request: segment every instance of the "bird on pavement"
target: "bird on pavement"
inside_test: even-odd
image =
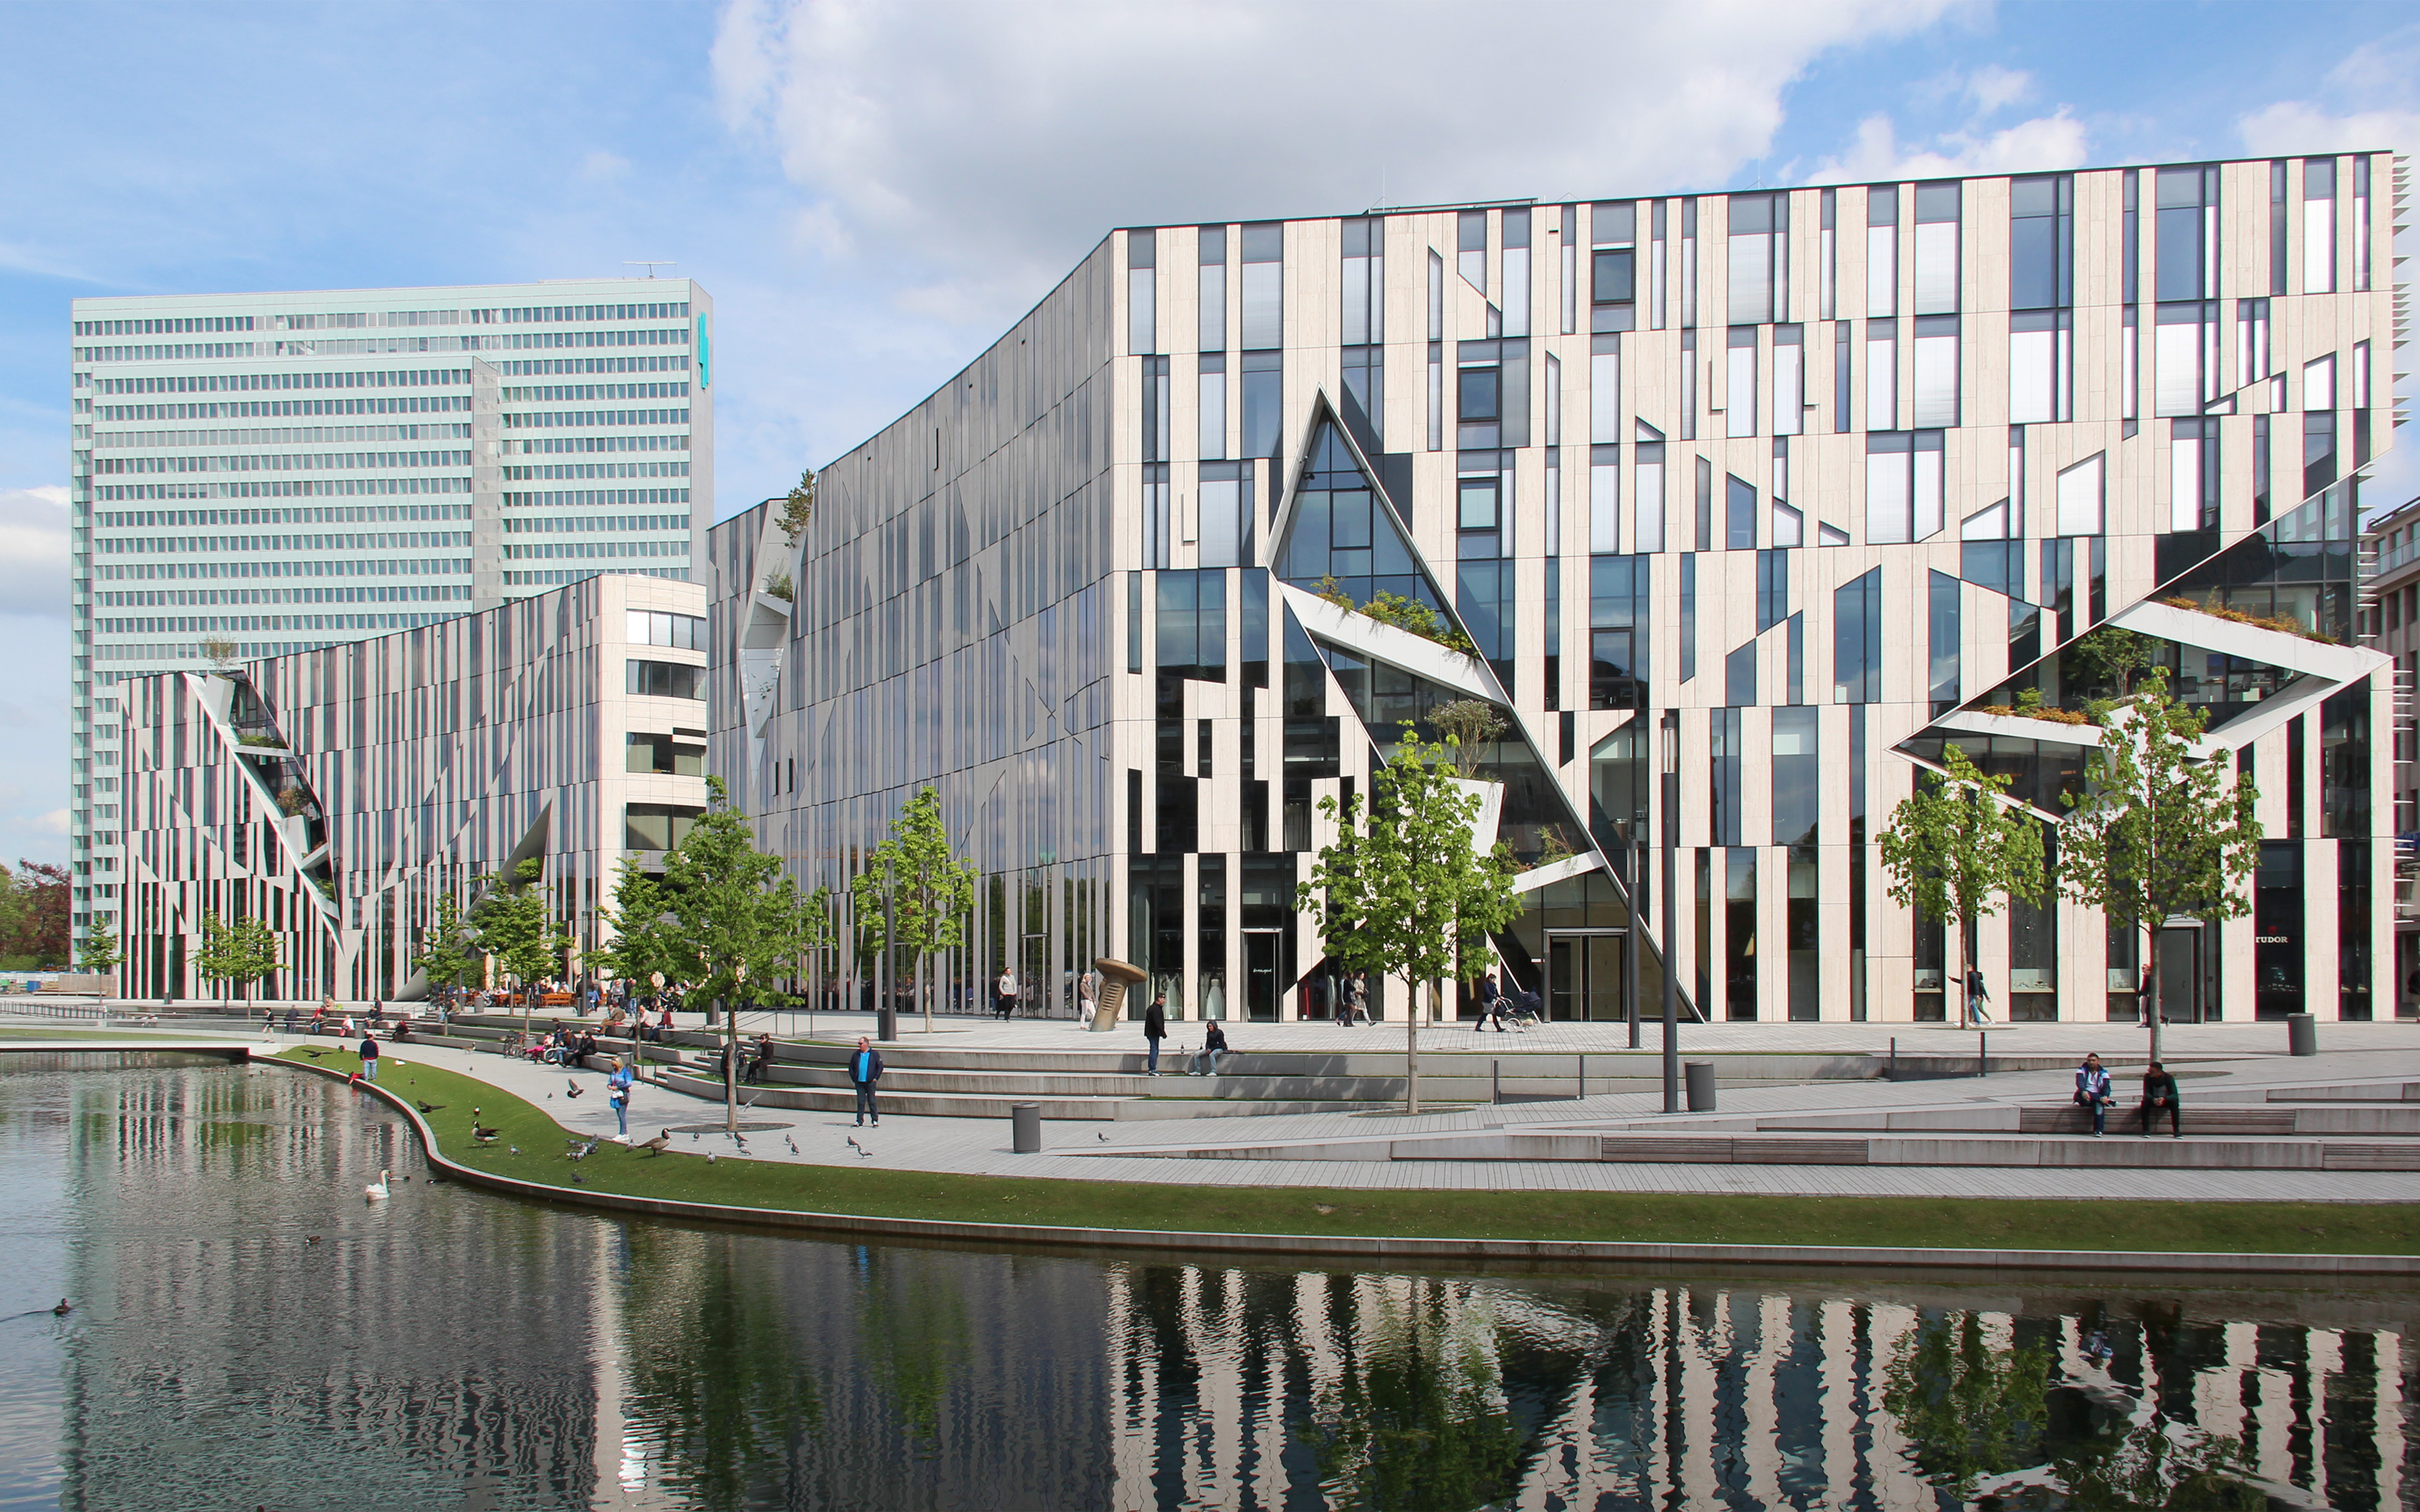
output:
[[[1105,1132],[1096,1132],[1096,1138],[1103,1142],[1107,1142],[1107,1135]]]
[[[851,1136],[845,1136],[847,1144],[863,1158],[870,1158],[872,1152],[865,1147],[861,1145]]]
[[[799,1149],[791,1136],[784,1134],[784,1143],[791,1154],[796,1155],[799,1153]]]
[[[702,1134],[696,1131],[691,1131],[692,1144],[698,1143],[702,1138]]]
[[[666,1129],[654,1138],[644,1142],[638,1147],[659,1155],[671,1144],[670,1131]]]
[[[570,1098],[576,1099],[582,1095],[583,1090],[576,1082],[571,1082],[566,1095]]]

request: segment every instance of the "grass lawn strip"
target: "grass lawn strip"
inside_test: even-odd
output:
[[[490,1084],[422,1063],[396,1065],[391,1057],[380,1076],[382,1088],[440,1106],[427,1117],[447,1158],[482,1171],[569,1188],[576,1173],[588,1190],[697,1203],[941,1221],[1177,1231],[1674,1243],[2302,1254],[2420,1255],[2420,1204],[1913,1198],[1238,1187],[1000,1177],[702,1157],[721,1136],[694,1145],[683,1134],[660,1156],[602,1143],[584,1163],[566,1160],[567,1132],[543,1110]],[[469,1137],[474,1105],[481,1122],[503,1131],[495,1145],[480,1148]],[[348,1073],[359,1066],[351,1052],[329,1048],[317,1063]]]

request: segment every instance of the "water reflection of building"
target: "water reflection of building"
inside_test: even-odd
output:
[[[1450,1378],[1454,1357],[1476,1348],[1493,1389],[1463,1397],[1463,1412],[1501,1416],[1509,1471],[1491,1504],[1532,1508],[1661,1505],[1931,1507],[1956,1503],[1916,1471],[1908,1436],[1884,1402],[1892,1363],[1945,1308],[1975,1313],[1981,1336],[1996,1350],[2022,1343],[2047,1350],[2061,1377],[2092,1380],[2086,1340],[2102,1333],[2115,1352],[2106,1373],[2126,1396],[2149,1402],[2159,1430],[2184,1441],[2235,1440],[2259,1477],[2304,1489],[2316,1505],[2400,1507],[2420,1482],[2401,1405],[2417,1390],[2401,1299],[2119,1301],[1998,1293],[1668,1285],[1293,1274],[1138,1267],[1110,1272],[1109,1377],[1115,1383],[1116,1506],[1288,1507],[1354,1499],[1320,1454],[1407,1316],[1426,1318],[1428,1366]],[[1464,1462],[1431,1465],[1439,1507],[1451,1481],[1485,1458],[1487,1430],[1462,1436]],[[1399,1437],[1399,1453],[1439,1453]],[[1370,1470],[1346,1456],[1345,1477]]]
[[[153,1075],[96,1077],[76,1102],[86,1134],[72,1145],[70,1265],[81,1313],[92,1319],[67,1358],[63,1506],[118,1512],[261,1504],[413,1509],[466,1492],[493,1495],[492,1505],[591,1504],[598,1396],[589,1366],[590,1307],[604,1287],[591,1224],[559,1222],[544,1211],[425,1185],[375,1209],[362,1201],[361,1183],[383,1165],[407,1170],[404,1129],[383,1111],[358,1109],[339,1088],[294,1076],[161,1067]]]

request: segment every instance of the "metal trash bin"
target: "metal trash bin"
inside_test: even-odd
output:
[[[1685,1062],[1684,1067],[1687,1109],[1691,1112],[1710,1112],[1716,1110],[1716,1089],[1714,1065],[1710,1062]]]
[[[1039,1103],[1025,1103],[1012,1105],[1013,1151],[1019,1154],[1039,1152],[1043,1149]]]
[[[2318,1054],[2315,1016],[2307,1011],[2287,1015],[2290,1055],[2294,1057],[2309,1057]]]

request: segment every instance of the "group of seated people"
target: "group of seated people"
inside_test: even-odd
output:
[[[597,1048],[595,1034],[588,1030],[566,1027],[558,1020],[545,1035],[522,1047],[532,1060],[552,1065],[568,1066],[580,1064],[584,1057],[594,1054]]]

